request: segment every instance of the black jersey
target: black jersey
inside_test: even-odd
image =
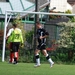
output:
[[[48,32],[46,32],[46,30],[42,28],[38,29],[37,28],[37,33],[38,43],[41,44],[45,44],[46,42],[46,38],[40,39],[40,36],[44,36],[48,34]]]

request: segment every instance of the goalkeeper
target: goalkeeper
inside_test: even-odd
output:
[[[18,52],[20,44],[23,44],[23,39],[21,29],[17,28],[17,24],[13,24],[13,28],[9,30],[8,35],[7,33],[6,39],[8,39],[8,43],[12,42],[10,43],[12,44],[11,46],[12,54],[13,52],[14,56],[13,64],[17,64]]]

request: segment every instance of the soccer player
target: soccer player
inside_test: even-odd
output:
[[[12,54],[12,58],[14,56],[14,61],[13,61],[13,64],[17,64],[17,59],[18,59],[18,50],[19,50],[19,46],[20,46],[20,44],[23,44],[23,37],[22,37],[22,32],[21,32],[21,29],[17,28],[17,24],[13,24],[13,28],[12,28],[9,30],[8,34],[7,34],[6,39],[8,39],[8,43],[11,43],[11,50],[12,50],[12,53],[14,53]],[[13,54],[15,54],[13,55]]]
[[[9,29],[6,35],[6,39],[8,46],[9,51],[10,49],[10,56],[9,54],[10,59],[9,57],[9,63],[13,63],[14,59],[14,52],[12,50],[12,45],[11,34],[14,29],[13,30],[13,26],[11,29]],[[18,54],[18,53],[17,52],[17,54]]]
[[[50,57],[49,59],[49,56],[46,50],[46,38],[48,37],[49,33],[43,28],[42,27],[42,26],[39,21],[38,23],[37,21],[36,25],[37,29],[36,36],[37,34],[38,45],[36,51],[35,49],[35,54],[36,64],[33,66],[37,67],[40,66],[40,61],[39,52],[42,51],[44,55],[50,64],[50,67],[52,67],[54,63]]]

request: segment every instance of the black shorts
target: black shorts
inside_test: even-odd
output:
[[[38,50],[42,50],[46,49],[46,45],[44,43],[43,45],[39,44],[37,47]]]
[[[21,42],[12,42],[12,51],[14,52],[18,52],[19,47],[20,43]]]

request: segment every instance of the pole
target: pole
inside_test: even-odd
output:
[[[35,14],[35,20],[34,33],[34,52],[36,49],[36,22],[39,21],[39,14]],[[39,4],[38,0],[35,0],[35,12],[38,12],[39,10]],[[35,63],[35,53],[34,55],[34,59],[33,59]]]
[[[5,46],[6,40],[5,39],[6,35],[6,31],[7,23],[7,11],[5,14],[5,20],[4,29],[4,33],[3,44],[2,56],[2,62],[4,62],[5,52]]]
[[[41,15],[39,14],[46,15],[54,15],[67,16],[75,16],[75,14],[71,14],[59,13],[55,13],[43,12],[39,12],[27,11],[15,11],[7,10],[8,13],[21,13],[26,14],[24,13],[29,14],[37,14]]]
[[[35,22],[34,33],[34,37],[36,37],[36,26],[36,22],[39,21],[39,15],[37,14],[35,14]],[[39,10],[39,4],[38,0],[35,0],[35,12],[38,12]],[[34,51],[36,48],[36,38],[34,40]]]

